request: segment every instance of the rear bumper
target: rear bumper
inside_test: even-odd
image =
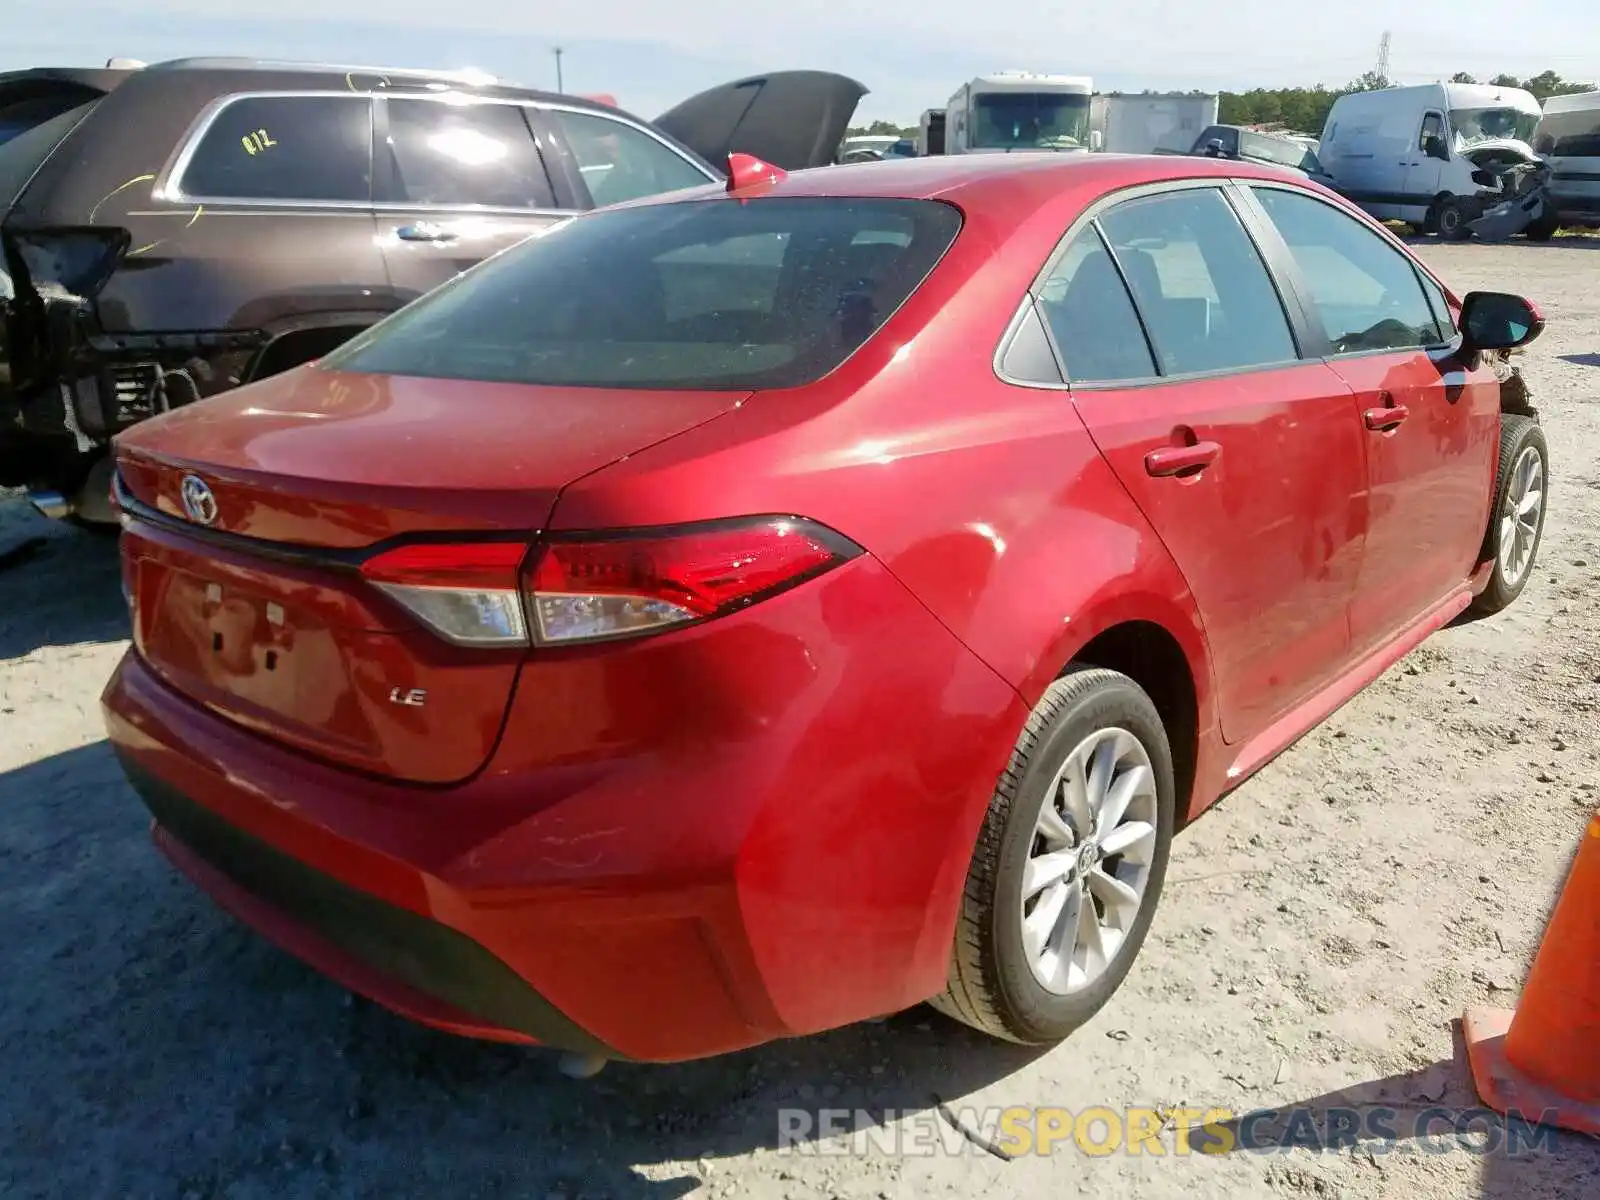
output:
[[[223,907],[331,977],[411,1018],[452,1032],[656,1062],[696,1058],[906,1008],[942,988],[959,900],[978,824],[1027,711],[1018,697],[945,630],[878,564],[867,558],[811,584],[698,629],[608,649],[591,660],[586,695],[582,655],[525,667],[499,749],[479,777],[453,788],[418,788],[335,769],[259,739],[172,692],[130,651],[102,698],[108,731],[129,777],[155,817],[157,842],[173,862]]]

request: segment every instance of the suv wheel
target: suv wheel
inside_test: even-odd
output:
[[[1092,1017],[1122,983],[1145,937],[1161,892],[1174,824],[1174,782],[1167,733],[1149,696],[1129,677],[1108,669],[1074,668],[1051,686],[1035,707],[994,794],[973,855],[956,933],[947,990],[931,1002],[937,1009],[992,1036],[1029,1045],[1061,1040]]]
[[[1502,611],[1519,596],[1532,573],[1542,534],[1546,510],[1549,478],[1546,439],[1538,422],[1522,414],[1508,413],[1501,417],[1500,451],[1494,495],[1495,499],[1483,549],[1484,556],[1493,556],[1494,566],[1487,588],[1473,601],[1472,610],[1481,616]]]

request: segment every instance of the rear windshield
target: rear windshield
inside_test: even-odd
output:
[[[496,257],[375,326],[323,360],[329,368],[359,372],[555,385],[659,389],[753,389],[801,386],[830,373],[867,340],[918,287],[954,240],[962,223],[957,209],[936,201],[835,197],[689,201],[602,211],[583,216]]]
[[[93,108],[99,98],[73,105],[55,98],[34,98],[7,105],[0,99],[0,210],[15,202],[34,174],[60,143]]]

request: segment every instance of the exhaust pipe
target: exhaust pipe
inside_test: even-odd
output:
[[[52,520],[60,520],[72,515],[75,510],[74,504],[58,491],[39,490],[28,492],[28,499],[34,508],[43,516]]]

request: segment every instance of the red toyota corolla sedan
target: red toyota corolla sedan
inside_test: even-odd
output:
[[[1023,154],[878,163],[783,175],[745,162],[732,184],[593,213],[486,262],[315,364],[142,424],[119,440],[117,489],[135,641],[103,696],[109,733],[170,860],[225,908],[348,987],[443,1030],[633,1060],[683,1060],[933,1002],[978,1029],[1025,1043],[1060,1039],[1103,1005],[1131,967],[1158,900],[1174,826],[1217,800],[1458,613],[1504,607],[1529,578],[1545,514],[1546,443],[1503,358],[1543,327],[1531,304],[1498,292],[1457,298],[1384,229],[1315,184],[1247,164],[1180,157]]]

